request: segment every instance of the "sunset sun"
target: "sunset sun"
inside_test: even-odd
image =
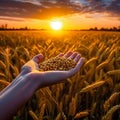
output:
[[[52,21],[50,24],[51,28],[54,30],[60,30],[62,27],[62,22],[60,21]]]

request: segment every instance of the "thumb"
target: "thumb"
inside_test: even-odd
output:
[[[41,54],[37,54],[39,55],[34,56],[32,60],[37,63],[38,63],[43,59],[43,55]]]

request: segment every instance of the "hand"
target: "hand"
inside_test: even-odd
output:
[[[63,80],[65,80],[67,78],[72,76],[79,71],[79,70],[83,64],[84,62],[84,58],[80,56],[81,55],[76,52],[72,53],[74,52],[69,52],[65,54],[60,54],[57,56],[61,57],[65,57],[65,58],[74,60],[77,64],[76,65],[74,68],[67,71],[50,71],[40,72],[39,69],[39,64],[41,61],[43,57],[43,55],[41,54],[39,54],[33,57],[33,59],[32,59],[23,66],[21,72],[21,76],[25,77],[26,75],[30,77],[25,78],[27,79],[31,79],[35,82],[37,83],[38,87],[39,88],[47,86],[58,83],[63,82]]]
[[[39,69],[39,64],[43,57],[43,55],[41,54],[37,55],[23,66],[21,70],[21,72],[4,90],[0,92],[0,117],[2,120],[6,120],[12,118],[12,117],[20,108],[23,105],[29,100],[37,89],[54,84],[59,83],[63,81],[67,78],[70,77],[79,71],[84,62],[84,58],[80,57],[81,56],[77,53],[69,52],[65,54],[60,54],[57,56],[61,57],[65,57],[65,58],[74,60],[77,63],[75,67],[67,71],[50,71],[40,72]],[[10,103],[14,103],[14,105],[12,104]]]

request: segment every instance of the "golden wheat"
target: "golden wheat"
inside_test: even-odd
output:
[[[106,73],[109,75],[120,75],[120,69],[115,70],[109,71]]]
[[[32,120],[39,120],[35,113],[31,110],[29,110],[29,112],[30,116],[34,119]]]
[[[90,59],[84,64],[84,67],[86,67],[90,65],[95,64],[95,62],[96,62],[98,58],[96,57],[94,57]]]
[[[105,101],[104,106],[104,110],[107,111],[110,106],[112,106],[113,103],[119,98],[120,94],[120,92],[116,92],[114,93]]]
[[[43,120],[44,113],[46,104],[43,104],[40,109],[39,118],[39,120]]]
[[[4,62],[0,60],[0,69],[4,69],[2,70],[6,69],[6,66]]]
[[[97,71],[106,67],[107,67],[107,66],[109,62],[110,61],[105,61],[103,62],[96,67],[96,71]]]
[[[8,86],[10,83],[4,80],[0,80],[0,84],[5,85],[3,86]]]
[[[119,93],[120,89],[120,75],[119,71],[120,67],[120,32],[98,32],[92,31],[94,32],[78,31],[64,31],[64,35],[52,35],[47,31],[38,32],[34,31],[16,31],[12,32],[8,31],[0,31],[0,70],[2,81],[0,84],[0,90],[4,88],[6,83],[6,86],[18,75],[22,65],[24,64],[35,55],[41,53],[43,54],[46,61],[62,52],[65,53],[70,50],[79,52],[83,56],[86,58],[85,64],[78,73],[74,77],[66,79],[65,83],[60,84],[51,86],[50,87],[38,90],[29,102],[29,104],[22,108],[18,115],[18,112],[15,118],[21,119],[23,118],[26,120],[32,117],[28,110],[32,110],[33,119],[39,119],[38,116],[41,114],[40,111],[43,111],[40,119],[46,119],[52,120],[54,119],[61,120],[74,119],[76,114],[81,112],[78,111],[84,112],[79,115],[80,118],[75,119],[84,119],[80,116],[82,115],[86,114],[85,119],[88,119],[87,115],[91,119],[101,120],[106,113],[108,113],[110,108],[112,109],[114,104],[119,104],[113,100],[119,101],[119,97],[114,97],[113,93]],[[67,61],[66,62],[68,66],[62,66],[61,70],[66,70],[74,68],[73,62],[72,60],[70,65]],[[112,111],[110,116],[116,117]],[[87,108],[90,108],[90,114],[88,114]],[[105,111],[103,107],[107,107]],[[78,92],[82,90],[84,92]],[[69,65],[72,67],[68,67]],[[45,70],[47,70],[45,66]],[[58,61],[57,66],[58,68]],[[105,106],[109,105],[108,107]]]
[[[77,113],[74,118],[75,119],[77,119],[85,117],[89,115],[89,112],[87,111],[82,111],[78,113]]]
[[[58,113],[58,114],[55,119],[56,120],[61,120],[62,119],[61,114],[62,113]]]
[[[101,86],[105,83],[105,81],[101,81],[103,80],[96,82],[89,85],[82,89],[80,92],[87,92],[92,90]]]
[[[6,75],[4,73],[0,73],[0,79],[3,78],[1,79],[6,79]]]
[[[102,120],[114,120],[112,118],[115,111],[118,110],[120,111],[120,105],[115,105],[117,106],[114,106],[107,112],[105,116],[103,116]]]

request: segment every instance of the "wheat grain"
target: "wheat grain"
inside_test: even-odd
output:
[[[89,112],[87,111],[82,111],[78,113],[77,113],[74,118],[75,119],[77,119],[85,117],[89,115]]]
[[[119,99],[120,93],[120,92],[116,92],[114,93],[105,101],[104,105],[104,109],[106,112],[109,108],[109,107],[113,105],[113,103],[117,100],[115,99]]]
[[[80,91],[81,92],[87,92],[93,89],[97,88],[101,86],[106,82],[104,81],[99,81],[94,83],[93,83],[87,86]]]
[[[120,75],[120,69],[115,70],[109,71],[106,73],[109,75]]]
[[[95,61],[96,62],[98,58],[96,57],[94,57],[90,59],[84,64],[84,67],[86,67],[90,65],[93,65],[93,62],[95,65]]]
[[[114,106],[107,112],[105,116],[102,117],[102,120],[114,120],[112,118],[114,113],[116,110],[120,110],[120,105],[115,105],[117,106]]]
[[[0,69],[4,69],[2,70],[6,69],[6,66],[4,62],[0,60]]]
[[[35,113],[31,110],[29,110],[29,112],[30,116],[34,119],[32,120],[39,120]]]
[[[75,67],[76,63],[77,62],[72,61],[74,60],[63,58],[65,57],[56,57],[49,59],[46,61],[40,64],[40,71],[43,70],[41,71],[55,70],[68,70]]]
[[[97,71],[104,68],[108,65],[109,62],[107,61],[105,61],[103,62],[96,67],[96,71]]]
[[[71,108],[68,108],[72,110],[71,116],[74,116],[76,112],[76,100],[73,96],[72,99],[71,104]]]
[[[40,109],[39,120],[43,120],[43,117],[45,109],[46,104],[43,104]]]
[[[58,113],[55,119],[56,120],[61,120],[62,119],[61,114],[62,113]]]
[[[4,80],[0,80],[0,84],[5,85],[3,86],[8,86],[10,83]]]

